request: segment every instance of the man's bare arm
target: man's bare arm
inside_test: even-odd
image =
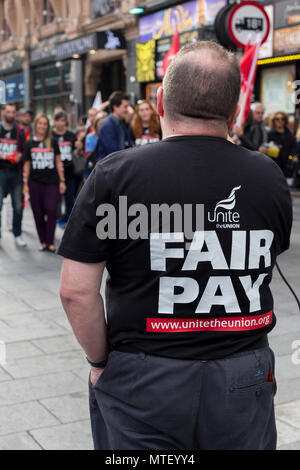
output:
[[[106,359],[108,353],[105,316],[103,300],[100,294],[100,290],[103,273],[106,263],[83,263],[67,259],[64,259],[62,265],[60,294],[63,306],[76,337],[91,362],[100,362]]]

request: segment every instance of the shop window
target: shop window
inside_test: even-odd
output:
[[[58,93],[62,92],[61,73],[61,72],[60,68],[56,67],[51,67],[44,72],[44,91],[45,95],[49,95]]]
[[[33,96],[39,96],[43,95],[43,72],[41,71],[35,71],[33,75]]]
[[[48,115],[51,125],[53,125],[53,116],[56,109],[61,108],[66,110],[71,107],[70,98],[70,94],[72,91],[72,85],[74,78],[74,72],[72,69],[72,61],[67,61],[60,64],[45,66],[33,71],[32,80],[33,108],[35,112],[44,112]],[[77,127],[74,123],[73,128]]]
[[[44,113],[44,109],[43,102],[42,100],[37,100],[35,103],[34,110],[36,115],[43,113]]]
[[[71,62],[65,62],[63,66],[63,90],[64,92],[68,92],[72,91],[72,69]]]

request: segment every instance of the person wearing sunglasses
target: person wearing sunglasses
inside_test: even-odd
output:
[[[288,128],[288,117],[286,113],[279,111],[274,114],[272,121],[272,127],[268,134],[268,142],[274,142],[280,149],[278,156],[274,161],[278,164],[287,178],[292,176],[295,161],[298,161],[296,156],[297,152],[296,146],[296,142],[295,138]]]

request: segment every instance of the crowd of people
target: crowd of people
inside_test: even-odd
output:
[[[273,159],[279,166],[282,170],[284,174],[290,181],[294,178],[296,183],[300,175],[298,164],[298,156],[300,156],[300,131],[295,135],[289,127],[289,122],[288,115],[284,112],[279,111],[265,117],[265,111],[264,106],[260,103],[256,102],[251,105],[251,109],[242,128],[234,125],[232,138],[233,142],[241,145],[251,150],[259,151],[264,153]]]
[[[55,253],[55,227],[65,228],[72,210],[77,194],[97,162],[113,152],[134,146],[139,146],[161,140],[161,133],[159,120],[154,103],[146,100],[140,100],[134,108],[130,103],[129,97],[123,92],[116,91],[98,108],[91,108],[86,115],[81,117],[74,133],[70,129],[68,116],[63,108],[56,108],[52,117],[53,125],[46,114],[40,113],[35,116],[32,110],[22,109],[18,111],[15,104],[8,103],[3,106],[0,127],[0,241],[1,239],[1,215],[4,199],[6,202],[7,213],[11,214],[7,221],[14,236],[16,245],[21,248],[26,247],[26,242],[22,235],[22,222],[23,210],[29,200],[32,211],[40,244],[39,250]]]

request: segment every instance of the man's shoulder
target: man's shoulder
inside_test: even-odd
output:
[[[276,129],[272,128],[270,130],[269,128],[268,135],[269,136],[271,136],[276,134]]]
[[[94,140],[98,137],[94,134],[96,133],[90,133],[88,134],[87,134],[86,138],[86,142],[89,142]]]
[[[248,162],[253,168],[257,172],[264,170],[273,171],[276,173],[281,174],[281,170],[271,157],[268,156],[261,152],[252,150],[240,146],[241,153],[243,154],[244,161]]]
[[[286,197],[285,194],[289,192],[285,177],[279,165],[270,157],[260,152],[245,149],[248,154],[245,160],[246,164],[243,164],[244,168],[244,173],[247,180],[252,182],[254,194],[259,187],[264,189],[265,198],[269,199],[273,199],[275,194],[276,199],[279,201],[281,197]]]
[[[34,142],[31,138],[30,140],[26,140],[26,142],[24,144],[24,150],[30,148],[34,146]]]
[[[154,159],[158,154],[162,150],[164,146],[162,142],[155,142],[157,143],[148,144],[143,146],[135,147],[134,146],[123,150],[120,150],[111,154],[103,159],[103,164],[108,165],[119,165],[122,161],[125,165],[127,162],[134,161],[138,164],[141,163],[150,156],[153,156]]]
[[[128,171],[133,169],[138,172],[140,172],[147,167],[152,165],[154,158],[158,158],[161,154],[160,147],[161,142],[157,142],[159,143],[148,144],[142,147],[132,147],[114,152],[107,155],[98,162],[97,166],[99,165],[101,169],[104,173],[114,173]]]
[[[264,126],[264,124],[260,122],[256,121],[254,121],[254,122],[250,124],[248,128],[249,128],[249,132],[253,132],[251,133],[257,132],[261,132]]]
[[[67,130],[65,134],[65,138],[71,140],[76,140],[76,134],[70,130]]]
[[[54,145],[58,147],[59,147],[59,140],[52,135],[51,138],[51,145],[54,146]]]
[[[112,127],[116,126],[116,123],[115,123],[112,115],[109,115],[102,124],[100,128],[100,131],[108,127]]]

